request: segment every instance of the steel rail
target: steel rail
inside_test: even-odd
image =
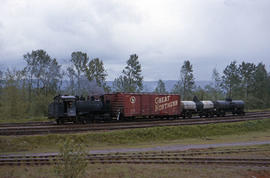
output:
[[[0,127],[0,135],[10,136],[11,135],[29,135],[59,133],[70,133],[90,131],[102,131],[126,129],[140,128],[144,128],[160,126],[175,126],[188,125],[209,124],[220,123],[237,122],[253,120],[258,120],[270,118],[270,112],[268,113],[264,113],[255,115],[239,116],[232,117],[210,118],[203,118],[195,120],[191,119],[181,120],[165,120],[141,122],[137,122],[105,123],[92,124],[80,125],[76,125],[46,126],[16,127]]]

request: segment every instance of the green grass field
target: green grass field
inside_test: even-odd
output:
[[[70,138],[79,143],[84,143],[89,149],[98,148],[102,148],[145,145],[151,145],[169,143],[181,143],[188,139],[190,140],[194,139],[198,142],[210,141],[216,138],[225,136],[227,137],[234,136],[242,138],[248,134],[247,138],[261,134],[265,136],[264,140],[270,136],[270,119],[264,119],[264,120],[240,122],[236,123],[209,124],[207,125],[183,126],[160,127],[136,129],[122,130],[103,132],[91,132],[76,134],[54,134],[34,136],[0,136],[0,149],[1,153],[14,152],[29,152],[52,151],[57,150],[59,144],[63,143],[66,138]]]
[[[45,117],[32,117],[28,118],[14,119],[6,119],[2,118],[0,119],[0,123],[19,123],[34,122],[45,122],[52,121],[54,120],[49,120],[48,118],[44,116]]]

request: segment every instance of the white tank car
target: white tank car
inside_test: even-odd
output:
[[[181,105],[182,109],[187,110],[196,110],[196,103],[192,101],[181,101]]]
[[[192,101],[181,101],[181,110],[182,114],[181,114],[183,118],[187,118],[186,117],[190,118],[193,116],[191,115],[197,112],[196,107],[196,103]]]
[[[214,107],[214,103],[211,101],[201,101],[203,104],[203,109],[213,109]]]

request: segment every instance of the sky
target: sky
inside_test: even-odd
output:
[[[236,60],[239,64],[243,61],[256,63],[263,62],[270,72],[270,0],[264,0],[75,0],[0,0],[0,62],[1,68],[12,67],[21,68],[26,65],[23,59],[23,54],[39,49],[45,50],[51,57],[56,58],[61,65],[65,68],[68,64],[72,52],[77,51],[86,52],[91,59],[98,57],[103,61],[108,75],[107,80],[113,80],[120,75],[130,55],[136,53],[142,66],[142,74],[145,81],[158,80],[176,80],[180,78],[180,68],[185,60],[189,60],[193,66],[195,80],[211,80],[212,71],[215,67],[221,73],[231,61]]]

